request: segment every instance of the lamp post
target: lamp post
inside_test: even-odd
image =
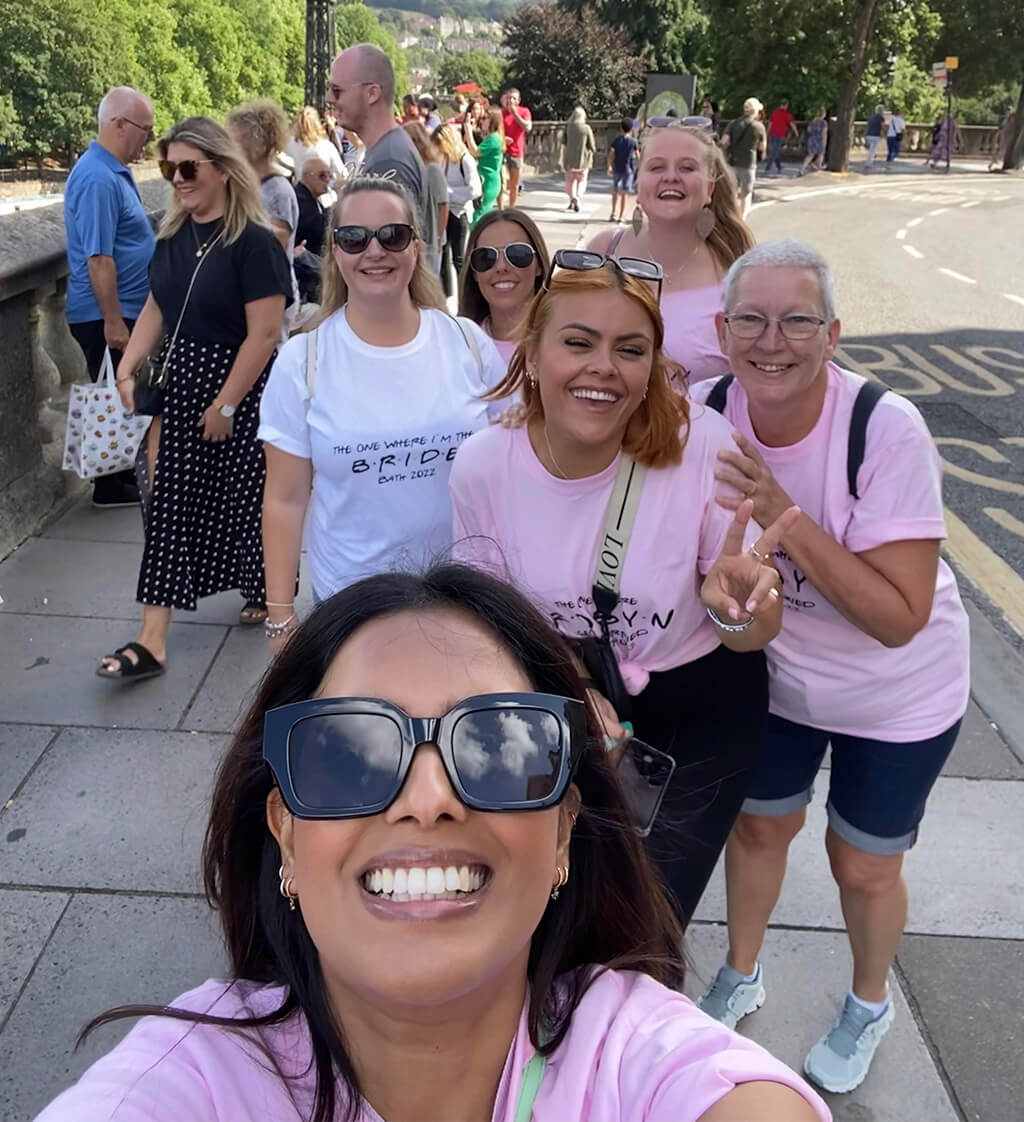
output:
[[[332,61],[335,47],[334,0],[306,0],[305,103],[323,111],[326,103],[326,86],[328,71]]]

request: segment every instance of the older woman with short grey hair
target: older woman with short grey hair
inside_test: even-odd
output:
[[[834,358],[840,334],[830,269],[818,251],[793,240],[762,243],[735,261],[725,280],[724,310],[717,318],[721,346],[733,374],[696,386],[693,395],[722,412],[734,427],[735,450],[721,452],[718,476],[754,502],[754,518],[766,527],[794,503],[802,509],[771,559],[783,577],[784,620],[780,634],[767,648],[771,700],[759,765],[726,849],[729,940],[728,958],[699,1004],[730,1027],[766,1000],[765,978],[759,955],[768,922],[781,890],[790,842],[802,828],[826,748],[831,743],[826,848],[840,895],[854,963],[852,985],[836,1025],[808,1054],[804,1072],[829,1092],[851,1091],[865,1078],[879,1041],[894,1020],[887,980],[907,917],[907,890],[901,874],[903,854],[915,844],[928,795],[956,740],[969,696],[968,624],[953,574],[939,555],[944,526],[939,454],[923,420],[911,402],[836,365]],[[742,500],[722,498],[722,505],[732,509]]]

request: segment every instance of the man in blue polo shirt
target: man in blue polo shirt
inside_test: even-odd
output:
[[[146,300],[149,289],[148,270],[155,246],[154,235],[129,167],[153,137],[153,107],[147,98],[136,90],[120,86],[105,94],[98,111],[98,135],[75,165],[67,181],[64,208],[69,273],[66,313],[71,333],[82,348],[92,380],[97,381],[106,348],[110,348],[115,370],[133,325]],[[98,478],[94,483],[93,504],[102,507],[134,505],[140,500],[132,471]]]

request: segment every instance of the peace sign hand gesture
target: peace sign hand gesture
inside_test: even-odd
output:
[[[701,590],[702,603],[723,621],[744,622],[776,607],[780,601],[781,577],[769,560],[784,535],[800,515],[799,507],[790,506],[762,534],[750,549],[745,550],[743,545],[747,527],[753,513],[754,503],[748,499],[740,503],[726,537],[721,553],[706,577]]]

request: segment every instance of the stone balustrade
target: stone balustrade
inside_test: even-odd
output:
[[[559,170],[565,122],[535,121],[527,140],[526,162],[537,173],[551,173]],[[956,155],[962,158],[988,159],[992,156],[997,140],[998,126],[960,126]],[[926,157],[931,149],[932,124],[907,124],[900,155]],[[591,124],[599,150],[594,165],[600,168],[607,148],[620,130],[620,121],[590,120]],[[804,156],[807,122],[796,122],[801,136],[799,141],[789,140],[783,148],[783,155],[795,158]],[[852,153],[865,150],[866,122],[858,120],[855,124]],[[884,159],[884,143],[882,153]]]
[[[76,477],[61,471],[68,385],[88,378],[84,357],[69,332],[64,315],[67,267],[62,203],[0,217],[0,420],[0,559],[39,527],[52,509],[82,487]],[[160,211],[165,204],[166,186],[160,179],[139,184],[143,200],[150,212]]]

